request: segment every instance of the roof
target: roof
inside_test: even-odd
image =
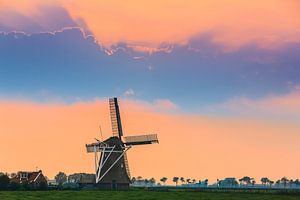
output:
[[[35,182],[35,181],[38,177],[41,173],[42,175],[42,171],[37,171],[39,172],[31,172],[28,177],[28,181],[30,181],[31,183],[31,181]]]
[[[16,181],[21,181],[22,178],[22,180],[26,179],[25,180],[27,179],[30,182],[35,182],[38,178],[39,176],[43,175],[41,170],[32,172],[28,171],[19,171],[16,176],[11,179],[11,180]],[[26,178],[22,177],[21,174],[26,174]]]

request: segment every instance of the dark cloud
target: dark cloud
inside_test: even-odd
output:
[[[292,85],[300,84],[300,70],[299,66],[300,44],[291,44],[276,50],[263,49],[256,46],[248,46],[233,52],[224,52],[221,46],[218,46],[211,42],[209,35],[194,38],[187,45],[163,44],[161,48],[169,50],[155,52],[151,54],[144,52],[138,52],[124,43],[116,44],[110,50],[104,49],[92,36],[87,37],[78,27],[52,33],[43,33],[27,35],[23,33],[0,33],[0,92],[1,96],[20,94],[31,97],[40,91],[45,91],[67,99],[78,97],[82,99],[88,99],[100,96],[122,95],[128,88],[132,88],[138,98],[150,100],[155,99],[171,99],[177,103],[193,106],[202,103],[218,103],[234,96],[259,97],[272,93],[286,93]]]

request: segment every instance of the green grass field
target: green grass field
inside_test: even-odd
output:
[[[171,192],[155,191],[140,190],[138,191],[18,191],[14,192],[8,191],[4,192],[0,192],[0,200],[32,200],[39,199],[43,200],[52,199],[70,200],[83,199],[105,199],[114,200],[118,199],[127,200],[154,200],[158,199],[167,200],[177,200],[182,199],[187,200],[191,199],[208,200],[300,200],[300,195],[293,194],[286,195],[288,194],[257,194],[233,192],[203,192],[189,191],[191,192],[183,191],[169,191]]]

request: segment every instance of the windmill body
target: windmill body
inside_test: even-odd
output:
[[[156,134],[123,137],[123,133],[119,108],[117,98],[109,99],[110,112],[112,127],[112,137],[109,138],[103,141],[98,141],[95,143],[87,144],[86,147],[88,153],[95,153],[95,169],[96,183],[99,188],[106,189],[128,189],[130,182],[130,172],[126,152],[130,149],[135,145],[143,145],[147,144],[158,143],[158,139]]]

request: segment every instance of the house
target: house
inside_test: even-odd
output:
[[[96,182],[95,178],[95,174],[79,173],[73,173],[75,174],[70,174],[68,177],[68,182],[71,183],[76,183],[80,185],[81,186],[90,185],[94,185]]]
[[[234,178],[225,178],[224,180],[220,180],[218,183],[218,186],[221,187],[231,187],[229,188],[233,187],[237,187],[238,185],[238,183],[236,179]]]
[[[47,186],[47,181],[41,170],[33,172],[24,171],[20,171],[14,176],[10,179],[11,182],[15,182],[21,184],[25,184],[27,183],[31,189],[36,189]]]

